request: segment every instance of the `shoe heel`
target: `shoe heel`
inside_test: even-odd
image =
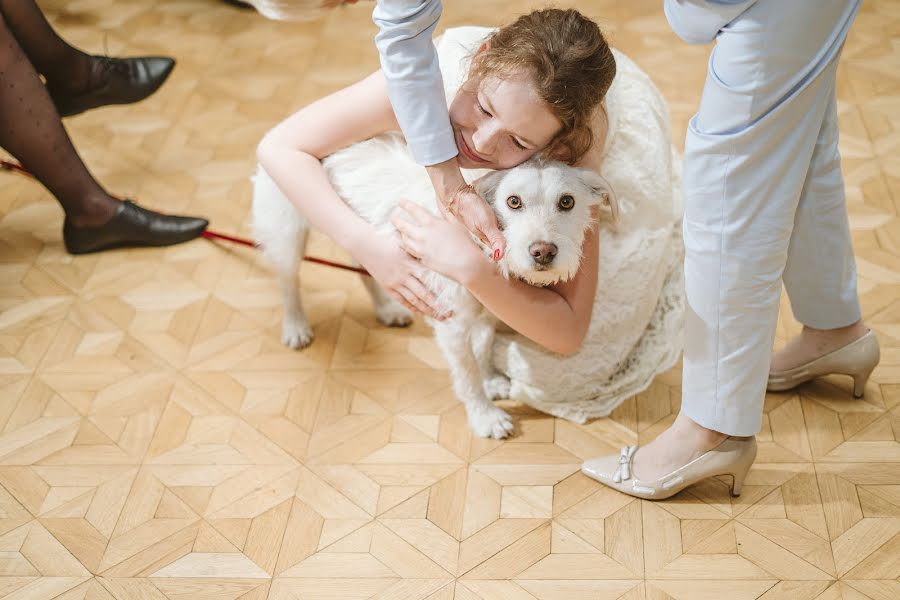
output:
[[[732,475],[733,481],[731,493],[732,497],[739,497],[741,493],[744,481],[752,465],[752,460],[751,463],[740,469],[735,471]]]
[[[853,397],[856,399],[860,399],[864,397],[866,383],[874,369],[874,367],[863,372],[852,375],[854,383],[853,390]]]

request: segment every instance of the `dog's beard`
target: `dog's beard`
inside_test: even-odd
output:
[[[556,269],[539,270],[530,268],[527,272],[519,273],[511,272],[514,276],[528,284],[539,287],[546,287],[569,279],[575,274],[564,273]]]
[[[513,258],[508,255],[501,261],[505,266],[511,276],[531,285],[545,287],[572,279],[579,270],[582,258],[580,249],[583,242],[583,240],[560,241],[559,255],[551,264],[543,266],[535,263],[530,258],[529,254],[527,259],[521,256]]]
[[[512,264],[505,257],[501,262],[509,274],[507,274],[533,286],[544,287],[566,281],[574,277],[577,272],[580,265],[580,256],[579,259],[570,265],[566,265],[561,262],[544,267],[540,267],[537,265],[525,267],[521,265]]]

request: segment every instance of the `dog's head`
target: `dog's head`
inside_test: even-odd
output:
[[[593,207],[600,206],[600,215],[607,214],[615,221],[617,214],[616,205],[608,185],[602,177],[592,171],[572,167],[560,162],[536,158],[512,169],[489,173],[473,183],[477,190],[493,207],[507,242],[506,253],[501,265],[511,274],[533,285],[545,286],[572,278],[580,266],[584,237],[592,222]]]

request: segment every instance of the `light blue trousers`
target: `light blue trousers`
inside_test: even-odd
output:
[[[731,435],[746,436],[759,432],[783,280],[796,318],[809,327],[828,329],[850,325],[861,318],[839,152],[835,91],[836,68],[844,39],[859,7],[859,0],[757,0],[743,3],[742,12],[718,23],[700,108],[690,122],[685,144],[684,175],[687,316],[684,353],[682,411],[700,425]],[[722,7],[700,1],[666,0],[666,12],[675,31],[690,41],[703,41],[703,33],[691,28],[704,21],[690,16],[706,10],[714,23],[716,10],[736,12],[734,2]]]

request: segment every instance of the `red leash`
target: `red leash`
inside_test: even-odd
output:
[[[0,160],[0,168],[3,168],[4,170],[8,170],[19,173],[31,178],[34,178],[34,176],[17,163],[5,160]]]
[[[254,248],[260,247],[254,241],[242,238],[220,233],[207,229],[201,234],[204,238],[212,240],[222,240],[241,245]],[[328,260],[310,256],[304,256],[302,260],[344,270],[356,272],[365,275],[370,275],[364,268],[333,262]],[[15,172],[30,178],[34,179],[34,175],[29,172],[19,164],[14,162],[0,159],[0,169]]]

